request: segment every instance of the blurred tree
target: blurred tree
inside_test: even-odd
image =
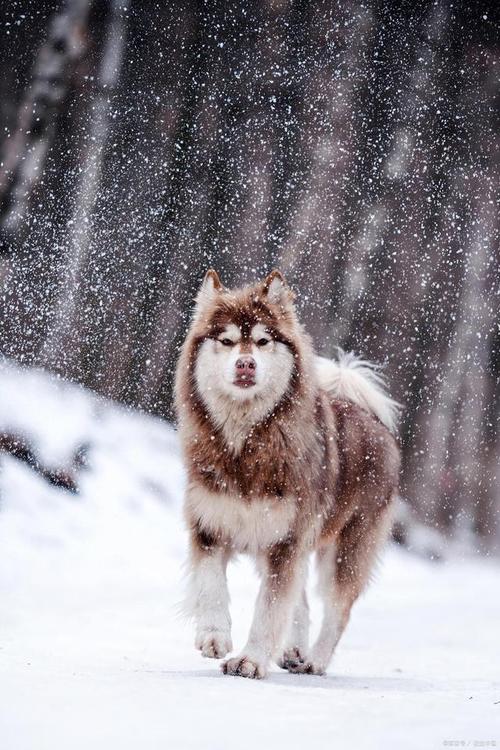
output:
[[[56,134],[57,114],[64,103],[74,70],[84,48],[85,27],[91,0],[67,0],[63,7],[52,15],[46,39],[38,51],[26,94],[20,105],[16,126],[12,134],[5,142],[2,169],[0,173],[0,250],[4,253],[10,253],[13,247],[25,239],[27,228],[27,216],[37,190],[43,183],[45,158]]]

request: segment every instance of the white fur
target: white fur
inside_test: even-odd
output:
[[[336,545],[332,542],[328,548],[323,550],[318,559],[318,590],[323,602],[323,618],[321,628],[307,661],[315,674],[321,674],[325,672],[342,632],[342,619],[344,602],[341,601],[335,591],[335,574],[337,562],[336,558],[337,554]]]
[[[261,561],[262,580],[248,641],[241,654],[226,661],[224,666],[227,673],[255,677],[264,677],[270,659],[274,655],[295,612],[285,645],[305,653],[308,645],[309,614],[304,589],[308,552],[313,546],[318,524],[311,518],[310,530],[302,541],[300,557],[294,560],[287,574],[293,577],[283,586],[278,585],[266,559],[266,552],[273,545],[287,538],[296,519],[297,504],[294,498],[251,498],[251,502],[239,496],[212,492],[195,482],[186,489],[186,510],[188,518],[202,529],[225,541],[220,547],[192,560],[190,596],[190,610],[197,622],[196,644],[204,656],[219,657],[231,648],[229,604],[225,569],[228,557],[234,552],[247,552]],[[288,347],[271,339],[265,327],[259,323],[252,328],[251,341],[242,342],[242,331],[231,322],[216,340],[208,338],[199,347],[195,368],[196,388],[216,427],[222,431],[228,450],[237,455],[254,426],[270,414],[289,388],[294,366],[294,356]],[[317,378],[311,378],[311,388],[318,386],[333,396],[350,400],[374,414],[394,433],[399,406],[386,394],[384,379],[374,365],[339,350],[338,362],[315,357]],[[325,608],[323,623],[318,639],[308,655],[308,662],[298,660],[297,672],[306,667],[315,673],[322,673],[326,668],[346,621],[346,602],[335,596],[336,551],[334,546],[320,558],[320,586]],[[207,316],[212,302],[222,292],[211,272],[199,292],[196,316]],[[250,354],[255,359],[255,384],[244,389],[236,385],[236,363],[239,357]],[[271,302],[285,304],[289,294],[282,278],[276,275],[268,286],[267,295]],[[264,338],[269,340],[263,346],[256,345]]]
[[[236,360],[243,354],[239,342],[242,332],[233,324],[229,324],[218,340],[208,339],[203,342],[198,352],[195,369],[197,388],[217,427],[222,430],[229,449],[235,453],[239,452],[253,425],[265,418],[279,402],[289,386],[294,364],[293,355],[288,347],[280,342],[271,340],[264,346],[251,345],[250,354],[256,361],[255,384],[245,389],[234,384]],[[252,331],[253,342],[269,337],[263,325],[257,324]],[[220,341],[226,337],[236,342],[234,346],[224,346]]]
[[[199,521],[202,528],[216,534],[222,533],[230,542],[235,551],[248,552],[255,554],[286,537],[295,518],[297,504],[284,498],[270,499],[252,498],[252,502],[230,495],[213,493],[196,484],[191,484],[187,490],[186,503],[190,517]]]
[[[376,416],[392,433],[396,432],[399,410],[399,404],[388,395],[386,391],[385,380],[375,365],[358,357],[352,353],[345,353],[340,348],[337,361],[316,356],[316,370],[320,387],[336,397],[352,401]]]
[[[264,339],[264,338],[270,342],[271,338],[267,331],[266,327],[262,324],[257,324],[252,328],[251,335],[253,340],[256,344],[260,339]]]
[[[235,344],[239,342],[241,338],[241,330],[235,324],[230,323],[226,327],[223,333],[219,338],[219,340],[224,338],[228,338],[232,340]]]
[[[264,568],[260,588],[256,603],[254,615],[247,642],[240,655],[230,659],[225,663],[226,672],[235,674],[242,670],[248,676],[264,677],[267,671],[267,666],[272,657],[276,654],[283,633],[288,623],[290,612],[304,583],[307,567],[307,558],[304,554],[302,559],[296,561],[293,570],[293,578],[284,589],[280,587],[275,592],[273,577]]]
[[[285,498],[267,499],[253,498],[251,503],[239,497],[213,493],[196,484],[190,484],[186,496],[186,509],[190,518],[197,521],[202,529],[228,538],[231,552],[248,552],[258,558],[272,545],[286,538],[294,521],[297,509],[294,501]],[[248,641],[240,656],[228,660],[226,668],[229,673],[243,672],[250,676],[264,677],[268,663],[277,648],[299,588],[303,584],[306,560],[296,566],[296,581],[287,587],[285,595],[277,596],[272,595],[273,581],[263,565],[262,580]],[[189,610],[195,617],[197,625],[196,645],[205,656],[225,655],[231,644],[227,587],[222,549],[217,554],[195,564],[192,569],[189,602]]]
[[[231,636],[231,620],[229,612],[229,596],[226,577],[226,559],[222,550],[217,550],[213,555],[205,557],[192,569],[186,609],[190,615],[194,616],[196,621],[196,633],[195,646],[201,651],[203,656],[213,658],[222,658],[232,649]]]
[[[195,316],[202,315],[214,301],[220,293],[219,289],[216,288],[214,277],[210,272],[208,272],[200,288],[196,297],[196,301]]]
[[[286,294],[287,288],[283,279],[279,276],[275,276],[272,280],[269,286],[267,293],[268,300],[274,304],[278,304],[282,302]]]
[[[294,658],[296,649],[302,656],[307,652],[309,641],[309,629],[310,625],[309,608],[305,588],[300,595],[294,609],[292,619],[289,625],[289,631],[285,639],[284,656]]]
[[[316,641],[307,660],[311,673],[316,674],[324,674],[332,657],[333,653],[342,633],[342,623],[340,607],[339,603],[331,600],[324,600],[324,611],[322,624],[320,632]]]

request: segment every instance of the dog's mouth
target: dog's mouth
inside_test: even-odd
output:
[[[246,375],[242,375],[235,378],[233,384],[240,388],[249,388],[256,385],[256,381],[254,377]]]

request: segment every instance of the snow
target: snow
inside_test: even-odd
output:
[[[182,595],[185,540],[180,509],[184,478],[174,433],[167,423],[99,399],[79,387],[5,363],[0,371],[0,428],[28,435],[47,465],[68,464],[76,450],[86,444],[89,464],[80,470],[81,492],[77,495],[55,488],[11,456],[1,456],[0,557],[0,750],[177,749],[274,748],[403,748],[428,750],[456,743],[500,743],[500,682],[498,652],[500,616],[499,565],[481,558],[450,559],[441,563],[424,562],[395,547],[388,549],[372,585],[357,605],[327,677],[290,675],[275,668],[264,682],[222,676],[217,662],[202,659],[193,647],[193,628],[178,615]],[[243,559],[229,569],[235,649],[242,645],[249,625],[257,583],[251,563]],[[313,619],[318,622],[318,603],[313,601]]]

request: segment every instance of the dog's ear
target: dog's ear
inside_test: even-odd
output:
[[[222,291],[224,287],[217,273],[214,269],[209,269],[206,273],[200,291],[204,289],[210,293]]]
[[[275,268],[266,278],[263,283],[263,294],[271,303],[284,305],[292,303],[295,297],[295,295],[289,287],[286,281],[280,271]]]
[[[209,269],[206,273],[204,279],[196,297],[197,308],[211,302],[225,289],[217,273],[214,269]]]

